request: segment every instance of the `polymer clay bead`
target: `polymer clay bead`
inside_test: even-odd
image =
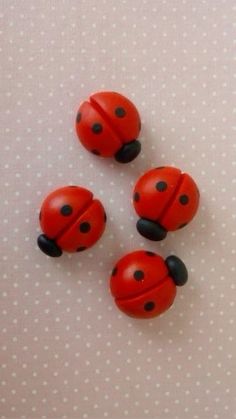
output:
[[[110,286],[111,292],[119,309],[131,317],[144,318],[149,318],[157,316],[164,312],[173,304],[176,294],[176,286],[182,286],[187,282],[188,276],[187,270],[183,262],[177,256],[169,256],[165,261],[161,256],[149,251],[138,250],[128,254],[121,258],[115,265],[110,280]]]
[[[98,92],[93,94],[80,105],[77,115],[76,122],[76,131],[80,141],[86,149],[96,155],[104,157],[114,157],[119,163],[128,163],[137,157],[141,149],[141,145],[137,138],[141,129],[141,123],[138,111],[134,104],[127,98],[119,93],[115,92]]]
[[[42,205],[39,217],[41,228],[43,232],[38,238],[38,246],[47,256],[60,257],[63,251],[70,252],[80,252],[92,246],[99,240],[105,228],[106,218],[106,214],[102,204],[99,200],[93,198],[93,194],[88,190],[79,186],[66,186],[52,192],[47,196]]]
[[[152,169],[148,171],[140,177],[134,187],[133,200],[133,204],[136,212],[140,217],[137,223],[137,229],[141,235],[151,240],[158,241],[164,239],[169,231],[174,231],[187,225],[193,218],[197,211],[199,203],[199,191],[196,184],[190,175],[186,173],[182,173],[180,169],[166,166]]]

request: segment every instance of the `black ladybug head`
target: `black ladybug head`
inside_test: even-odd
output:
[[[163,240],[166,236],[168,231],[164,228],[158,223],[144,218],[140,218],[137,222],[136,226],[139,233],[146,238],[153,241],[159,241]]]
[[[165,262],[167,266],[171,277],[176,285],[177,286],[182,286],[187,282],[188,278],[188,272],[186,267],[182,260],[177,257],[173,255],[166,258]]]
[[[38,237],[37,241],[39,248],[47,255],[53,257],[58,257],[62,255],[62,250],[59,248],[54,240],[49,239],[46,235],[42,234]]]
[[[141,150],[141,145],[139,141],[138,140],[135,140],[123,145],[120,150],[115,154],[115,160],[121,163],[128,163],[135,159],[137,157]]]

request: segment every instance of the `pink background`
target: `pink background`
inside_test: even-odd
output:
[[[0,418],[105,418],[228,419],[235,418],[235,309],[235,208],[235,138],[233,134],[233,35],[234,1],[154,0],[21,1],[3,0],[1,4],[1,60],[2,64],[1,137],[1,250],[0,254],[1,272],[1,335]],[[142,248],[155,251],[164,256],[174,253],[184,260],[189,270],[189,283],[179,290],[175,304],[165,315],[150,321],[135,320],[127,317],[117,310],[109,293],[108,278],[115,261],[128,251]],[[97,245],[82,254],[64,255],[58,260],[48,258],[36,247],[36,238],[39,233],[38,214],[42,198],[54,188],[71,183],[82,185],[92,190],[103,202],[108,215],[107,230]],[[201,196],[200,210],[192,223],[184,229],[168,236],[163,243],[151,243],[139,236],[135,228],[136,216],[130,202],[134,182],[140,174],[151,167],[165,164],[174,165],[191,174],[199,185]],[[132,99],[140,110],[143,126],[141,134],[142,154],[132,164],[123,165],[91,155],[78,144],[74,130],[74,122],[78,104],[92,92],[103,89],[120,91]]]

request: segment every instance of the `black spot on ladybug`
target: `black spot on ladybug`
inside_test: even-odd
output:
[[[153,257],[156,256],[154,252],[148,251],[144,252],[149,256]]]
[[[140,199],[140,194],[137,192],[135,192],[133,198],[135,202],[138,202]]]
[[[159,170],[160,169],[164,169],[165,167],[164,166],[160,166],[155,168]]]
[[[148,301],[150,302],[145,303],[144,308],[145,311],[152,311],[155,307],[155,303],[152,301]]]
[[[120,107],[117,107],[115,110],[115,115],[120,118],[123,118],[126,114],[126,110],[125,112],[124,108]]]
[[[184,223],[182,224],[177,228],[181,229],[187,225],[187,223]]]
[[[118,269],[119,268],[115,267],[114,268],[112,271],[112,276],[115,276],[117,273]]]
[[[163,181],[159,181],[155,186],[158,191],[161,192],[165,191],[167,188],[167,183]]]
[[[82,247],[78,247],[76,251],[79,252],[86,250],[86,247],[84,246],[80,246]]]
[[[82,222],[79,227],[80,231],[80,232],[85,233],[89,232],[91,228],[90,224],[87,222]]]
[[[92,130],[94,134],[99,134],[101,133],[103,129],[101,124],[99,123],[94,123],[92,127]]]
[[[81,115],[82,117],[81,112],[79,112],[77,114],[76,121],[78,124],[81,120]]]
[[[98,150],[94,149],[90,151],[95,155],[100,155],[100,152]]]
[[[42,218],[42,214],[40,210],[39,217],[40,222]]]
[[[181,195],[179,198],[179,202],[183,205],[187,205],[189,201],[189,199],[187,195]]]
[[[72,214],[73,210],[71,206],[69,205],[65,205],[61,207],[60,212],[63,216],[68,216]]]
[[[140,270],[136,270],[138,271],[135,271],[133,275],[135,280],[137,281],[141,281],[144,277],[144,272]]]
[[[78,186],[74,185],[70,185],[71,188],[78,188]]]
[[[107,220],[107,216],[105,210],[104,212],[104,222],[108,221]]]

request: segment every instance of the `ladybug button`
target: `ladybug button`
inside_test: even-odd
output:
[[[104,209],[100,201],[93,198],[93,194],[87,189],[77,186],[66,186],[54,191],[47,196],[42,205],[39,217],[41,226],[43,233],[38,238],[38,246],[47,256],[57,257],[61,256],[62,251],[71,252],[80,252],[90,247],[98,241],[102,234],[105,228],[106,216]]]
[[[182,228],[190,222],[195,215],[197,211],[199,203],[199,191],[195,182],[188,174],[182,173],[180,169],[166,166],[157,168],[150,170],[138,179],[134,189],[133,200],[133,204],[136,211],[140,218],[137,223],[137,229],[141,235],[151,240],[157,241],[165,238],[168,231],[173,231]]]
[[[117,262],[112,272],[110,283],[111,292],[119,309],[130,316],[140,318],[149,318],[157,316],[167,310],[173,304],[176,294],[176,286],[181,286],[185,284],[188,278],[187,270],[183,262],[177,256],[170,256],[165,260],[160,256],[152,252],[139,250],[126,255]]]
[[[79,108],[76,120],[76,130],[78,137],[85,148],[96,155],[104,157],[114,157],[118,162],[127,163],[135,159],[140,152],[141,148],[141,143],[137,140],[141,127],[141,123],[138,111],[134,104],[126,97],[116,92],[99,92],[90,96],[88,100],[84,101]]]

